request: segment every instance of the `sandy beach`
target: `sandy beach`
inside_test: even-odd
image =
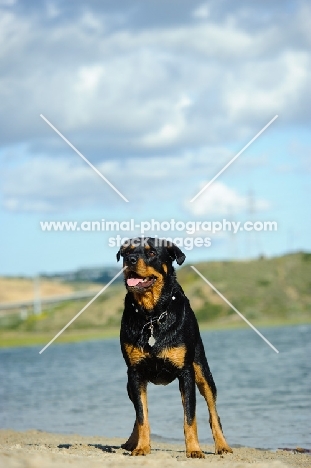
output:
[[[161,467],[180,467],[185,466],[189,467],[200,466],[242,468],[251,467],[264,468],[273,467],[277,468],[288,467],[311,467],[311,456],[297,451],[279,450],[275,452],[250,448],[235,448],[234,453],[221,456],[213,454],[213,447],[209,445],[201,445],[205,455],[205,459],[187,459],[185,455],[185,448],[183,444],[176,444],[152,442],[152,453],[145,457],[132,457],[120,447],[124,441],[118,438],[90,437],[75,435],[54,434],[33,430],[22,432],[10,430],[0,430],[0,468],[65,468],[70,466],[74,468],[124,467],[129,468],[139,466],[154,468]]]

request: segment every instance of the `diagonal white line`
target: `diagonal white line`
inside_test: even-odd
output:
[[[41,354],[59,337],[82,313],[104,292],[127,267],[126,266],[121,270],[100,290],[86,306],[84,306],[82,310],[74,317],[67,324],[61,331],[57,333],[53,339],[38,353]]]
[[[49,121],[46,117],[41,114],[40,113],[40,117],[58,134],[75,152],[93,169],[110,187],[126,202],[130,202],[129,201],[112,183],[94,166],[90,162],[82,153],[78,151],[72,143]]]
[[[209,281],[193,266],[190,267],[213,289],[227,304],[242,318],[259,336],[277,353],[279,353],[279,351],[261,334],[244,316],[226,299]]]
[[[266,125],[250,140],[248,144],[244,146],[242,150],[227,163],[208,183],[208,184],[203,187],[197,194],[197,195],[190,200],[190,203],[194,202],[218,177],[249,147],[273,122],[278,118],[278,115],[277,115]]]

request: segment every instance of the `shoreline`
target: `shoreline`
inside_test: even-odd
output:
[[[160,442],[151,439],[152,450],[150,454],[144,457],[130,457],[128,452],[121,448],[123,439],[113,437],[83,436],[75,434],[63,434],[49,433],[37,430],[19,431],[8,429],[0,429],[0,467],[11,468],[64,468],[68,467],[79,468],[98,468],[104,465],[112,468],[123,467],[146,466],[152,468],[183,466],[192,467],[209,463],[209,467],[236,468],[247,468],[251,467],[264,468],[273,467],[277,468],[294,467],[306,468],[310,466],[311,460],[310,455],[302,453],[285,450],[270,451],[246,447],[233,448],[233,454],[215,455],[213,445],[200,444],[206,459],[186,459],[184,443]]]
[[[44,333],[28,332],[0,331],[0,348],[25,347],[44,345],[46,344],[56,335],[57,331],[45,332]],[[106,330],[96,331],[94,329],[81,331],[66,331],[52,344],[62,344],[77,343],[85,341],[103,340],[115,338],[119,338],[119,328],[110,328]],[[242,321],[240,322],[232,322],[222,323],[224,322],[211,323],[207,322],[199,323],[200,331],[217,331],[238,330],[247,329],[249,326]],[[311,321],[304,318],[302,321],[295,319],[283,321],[285,320],[259,321],[254,321],[253,325],[257,327],[266,328],[310,325]]]

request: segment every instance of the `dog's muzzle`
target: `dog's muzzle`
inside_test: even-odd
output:
[[[133,289],[137,291],[143,291],[149,288],[155,283],[156,279],[154,276],[151,276],[143,277],[139,275],[134,272],[130,272],[128,277],[126,279],[126,284],[128,288]]]

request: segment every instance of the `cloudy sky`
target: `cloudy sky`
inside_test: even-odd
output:
[[[108,238],[118,233],[92,232],[42,232],[39,221],[60,220],[76,221],[119,220],[215,220],[272,220],[278,222],[278,232],[266,232],[210,235],[213,244],[208,248],[197,248],[187,253],[188,260],[253,257],[260,254],[279,255],[288,251],[311,250],[310,229],[310,157],[311,7],[308,1],[264,0],[258,1],[134,0],[74,2],[0,0],[0,49],[1,65],[0,88],[0,189],[1,249],[0,274],[31,275],[41,272],[66,271],[85,266],[114,265],[116,249],[108,248]],[[190,201],[275,115],[279,116],[255,142],[194,202]],[[128,200],[128,204],[115,192],[40,117],[42,113]],[[181,234],[158,232],[160,236]]]

